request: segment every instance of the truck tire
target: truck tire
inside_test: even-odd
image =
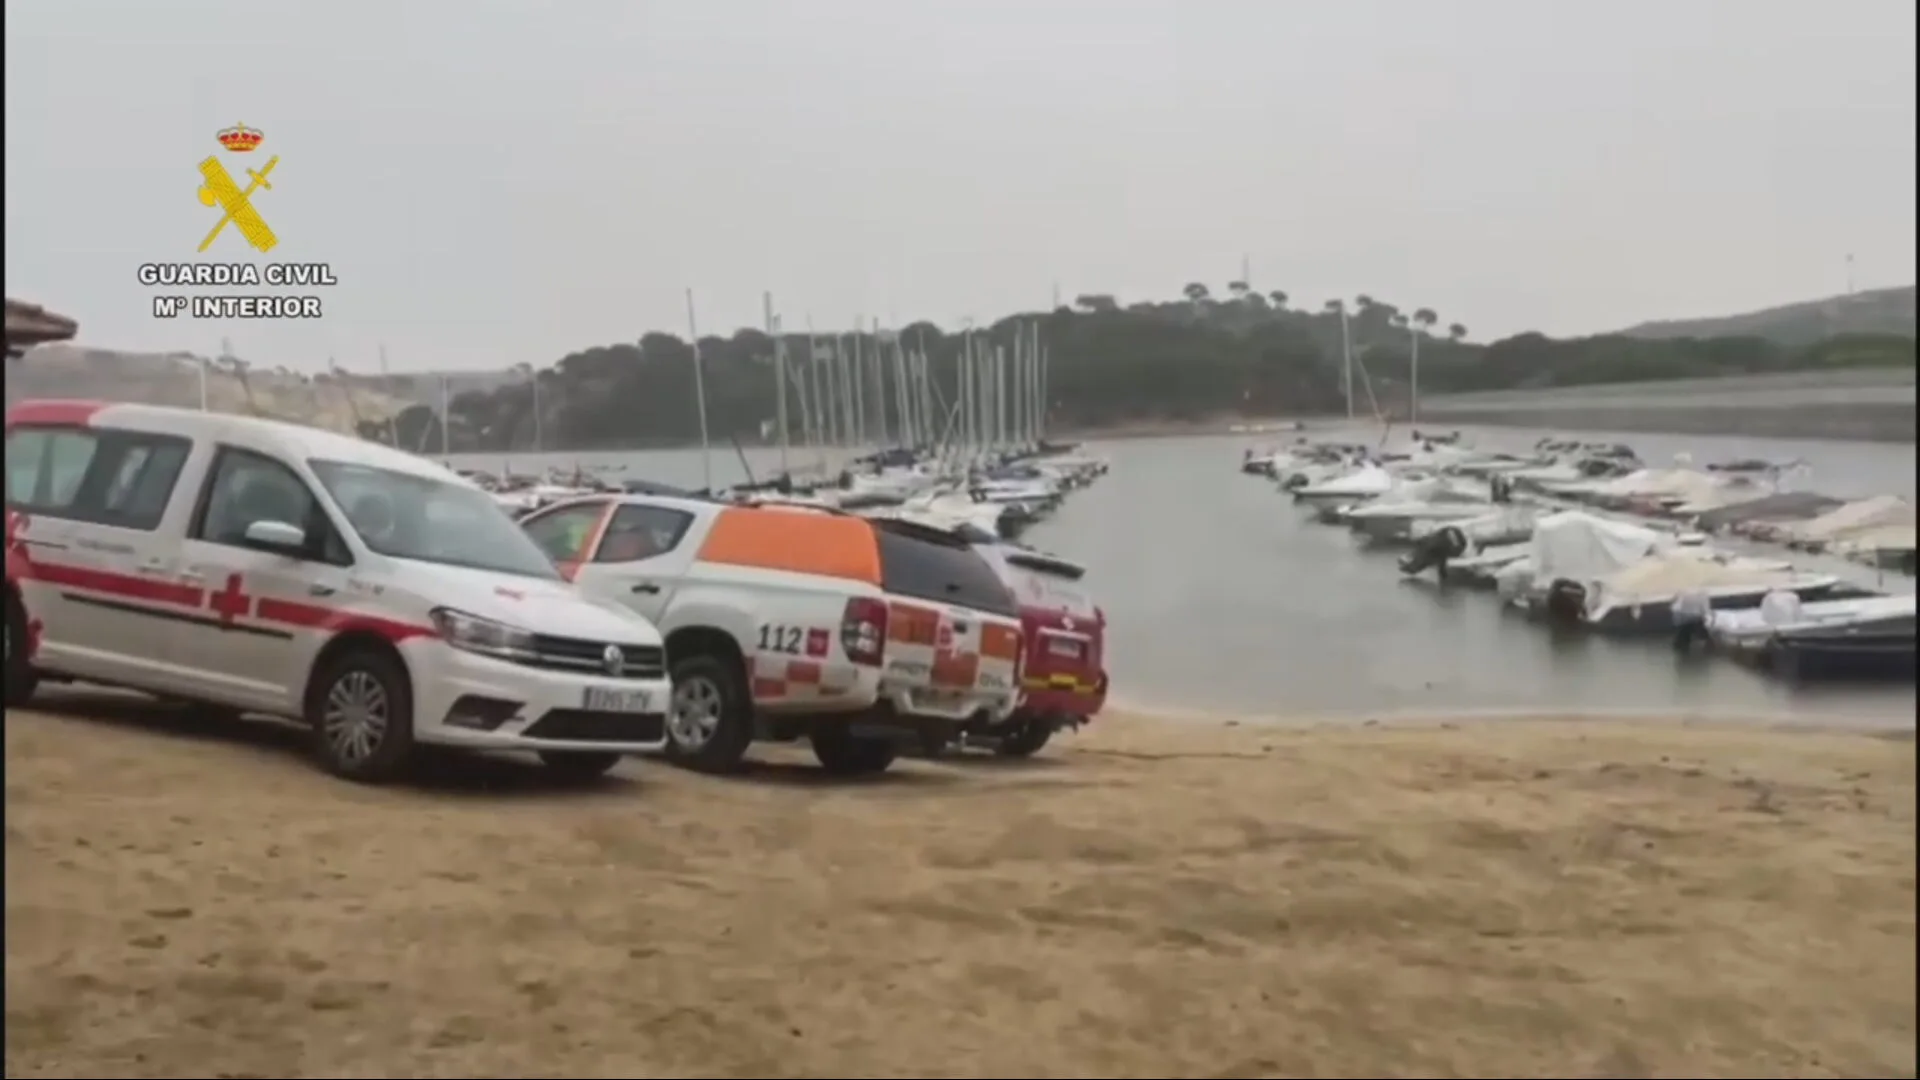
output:
[[[824,770],[833,775],[846,776],[871,775],[885,772],[895,760],[897,749],[893,743],[885,739],[854,736],[836,727],[817,729],[811,736],[811,744],[817,760]]]
[[[672,700],[667,723],[666,757],[673,763],[701,772],[722,773],[737,770],[754,736],[754,714],[750,693],[738,664],[709,654],[694,654],[674,660],[671,665]]]
[[[310,727],[313,754],[325,769],[335,775],[358,783],[379,784],[398,778],[411,765],[415,745],[412,726],[413,699],[409,677],[398,657],[377,648],[352,648],[326,660],[311,682],[304,716]]]
[[[26,705],[34,695],[39,682],[39,676],[32,666],[28,653],[29,625],[23,604],[10,590],[6,597],[5,646],[5,705],[10,708]]]
[[[1023,758],[1031,757],[1047,745],[1054,730],[1054,724],[1039,718],[1028,718],[1016,722],[999,739],[994,751],[998,756]]]
[[[543,765],[550,771],[567,780],[577,782],[587,782],[603,776],[620,762],[622,755],[617,753],[585,751],[541,751],[538,756]]]

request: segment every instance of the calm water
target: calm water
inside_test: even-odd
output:
[[[1082,561],[1110,622],[1110,653],[1116,701],[1170,712],[1319,718],[1478,712],[1652,710],[1705,714],[1859,718],[1913,724],[1915,700],[1911,689],[1790,688],[1721,661],[1677,658],[1660,644],[1556,637],[1502,609],[1488,593],[1447,590],[1399,576],[1392,553],[1361,551],[1346,530],[1317,525],[1269,482],[1237,472],[1243,447],[1293,436],[1235,435],[1088,444],[1113,463],[1109,476],[1071,498],[1052,519],[1029,530],[1027,541]],[[1628,443],[1653,465],[1689,451],[1698,463],[1748,457],[1803,459],[1813,471],[1799,486],[1846,496],[1914,492],[1916,466],[1913,446],[1624,434],[1591,436]],[[639,454],[555,455],[550,459],[697,487],[703,476],[698,452],[670,451]],[[1489,429],[1468,434],[1477,447],[1518,449],[1530,445],[1539,433]],[[745,472],[730,449],[711,458],[715,484],[737,483]],[[756,449],[747,456],[757,475],[771,473],[776,455]],[[474,466],[499,469],[495,456],[469,459]],[[536,460],[519,457],[511,464],[530,471]]]

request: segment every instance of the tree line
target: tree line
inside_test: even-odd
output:
[[[923,355],[932,384],[952,406],[964,348],[1008,348],[1036,324],[1046,351],[1048,426],[1054,432],[1233,417],[1307,416],[1345,412],[1343,354],[1352,351],[1357,412],[1405,415],[1416,359],[1420,394],[1748,374],[1829,367],[1913,366],[1916,345],[1910,336],[1851,335],[1793,348],[1752,337],[1651,340],[1612,335],[1558,339],[1527,332],[1488,343],[1470,342],[1467,327],[1423,306],[1409,309],[1365,295],[1300,306],[1283,290],[1258,291],[1237,280],[1220,293],[1197,281],[1173,301],[1122,304],[1111,295],[1087,294],[1053,311],[1011,315],[989,326],[958,330],[919,321],[891,333],[770,335],[754,328],[698,340],[698,356],[710,434],[715,441],[757,442],[776,409],[776,354],[785,351],[791,430],[798,439],[800,401],[819,387],[806,365],[831,363],[829,355],[891,356],[896,348]],[[653,332],[636,341],[585,348],[547,366],[521,365],[520,378],[491,390],[459,392],[449,403],[448,445],[454,452],[622,448],[684,444],[698,439],[694,345],[671,334]],[[364,422],[362,433],[431,452],[442,444],[436,408],[415,404],[387,422]],[[895,366],[879,363],[881,392],[864,394],[867,409],[894,398]]]

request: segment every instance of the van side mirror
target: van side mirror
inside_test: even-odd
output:
[[[307,547],[306,533],[302,528],[285,522],[270,520],[257,520],[247,526],[243,535],[245,546],[290,557],[298,557],[305,554]]]

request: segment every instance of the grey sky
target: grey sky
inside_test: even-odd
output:
[[[577,348],[687,327],[682,289],[694,286],[703,331],[759,322],[760,291],[771,290],[789,325],[845,326],[856,315],[945,322],[1045,305],[1052,290],[1168,298],[1196,278],[1220,289],[1249,254],[1256,285],[1312,304],[1365,291],[1405,306],[1427,304],[1486,338],[1529,328],[1584,333],[1653,318],[1725,313],[1841,291],[1851,251],[1861,287],[1913,282],[1915,263],[1915,6],[1911,0],[556,0],[281,0],[8,0],[6,14],[6,289],[80,318],[85,342],[107,347],[212,351],[223,335],[256,361],[316,369],[331,355],[365,369],[384,341],[396,370],[550,362]],[[243,120],[282,161],[256,205],[283,240],[274,259],[329,261],[341,278],[321,323],[155,321],[138,263],[188,259],[217,215],[193,198],[215,131]],[[251,258],[231,229],[204,259]]]

